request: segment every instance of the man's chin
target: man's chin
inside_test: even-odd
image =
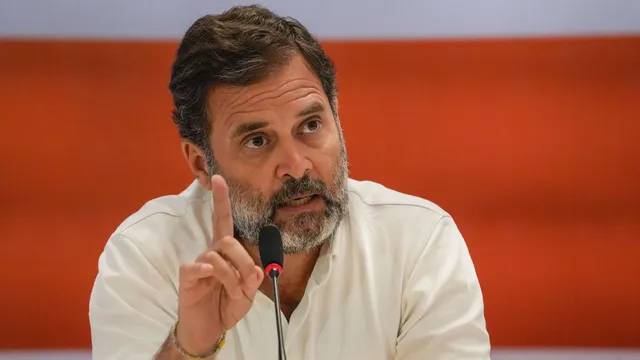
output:
[[[328,227],[331,226],[324,214],[317,214],[317,216],[298,219],[281,224],[276,223],[283,233],[283,239],[285,247],[289,247],[291,251],[285,251],[289,253],[309,251],[323,244],[326,239],[330,237],[333,229],[329,230]]]
[[[313,250],[319,248],[323,244],[326,239],[321,237],[318,231],[308,232],[306,233],[297,231],[293,233],[289,232],[285,232],[283,235],[283,242],[284,252],[288,254],[305,253]]]
[[[299,213],[292,216],[276,214],[275,223],[282,231],[306,233],[306,232],[320,229],[322,225],[326,220],[326,217],[323,211],[308,211],[310,212]]]
[[[284,227],[280,227],[284,237],[284,234],[291,238],[299,239],[302,241],[305,239],[309,239],[314,238],[318,236],[320,232],[320,228],[317,226],[304,226],[300,227],[300,226],[296,227],[296,226],[289,225]]]

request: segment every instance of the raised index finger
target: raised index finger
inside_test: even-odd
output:
[[[225,180],[219,175],[215,175],[211,178],[213,201],[213,240],[214,244],[218,240],[226,236],[233,237],[234,234],[233,229],[233,223],[231,207],[229,196],[229,190]]]

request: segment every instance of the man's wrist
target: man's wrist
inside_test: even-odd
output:
[[[205,335],[201,332],[195,333],[191,333],[182,326],[178,320],[174,325],[171,331],[171,338],[176,349],[186,358],[192,360],[209,359],[216,355],[224,345],[226,332],[223,330]]]

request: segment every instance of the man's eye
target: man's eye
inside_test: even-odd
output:
[[[258,149],[264,147],[267,143],[267,139],[263,136],[256,136],[252,138],[251,138],[245,142],[245,146],[249,148],[256,149]]]
[[[321,124],[320,120],[314,119],[306,121],[303,125],[302,130],[303,133],[313,133],[317,131],[321,128]]]

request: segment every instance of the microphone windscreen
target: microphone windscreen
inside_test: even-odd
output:
[[[259,250],[262,264],[264,268],[272,264],[278,264],[282,269],[283,265],[284,255],[281,233],[277,227],[270,225],[260,229],[259,240]]]

